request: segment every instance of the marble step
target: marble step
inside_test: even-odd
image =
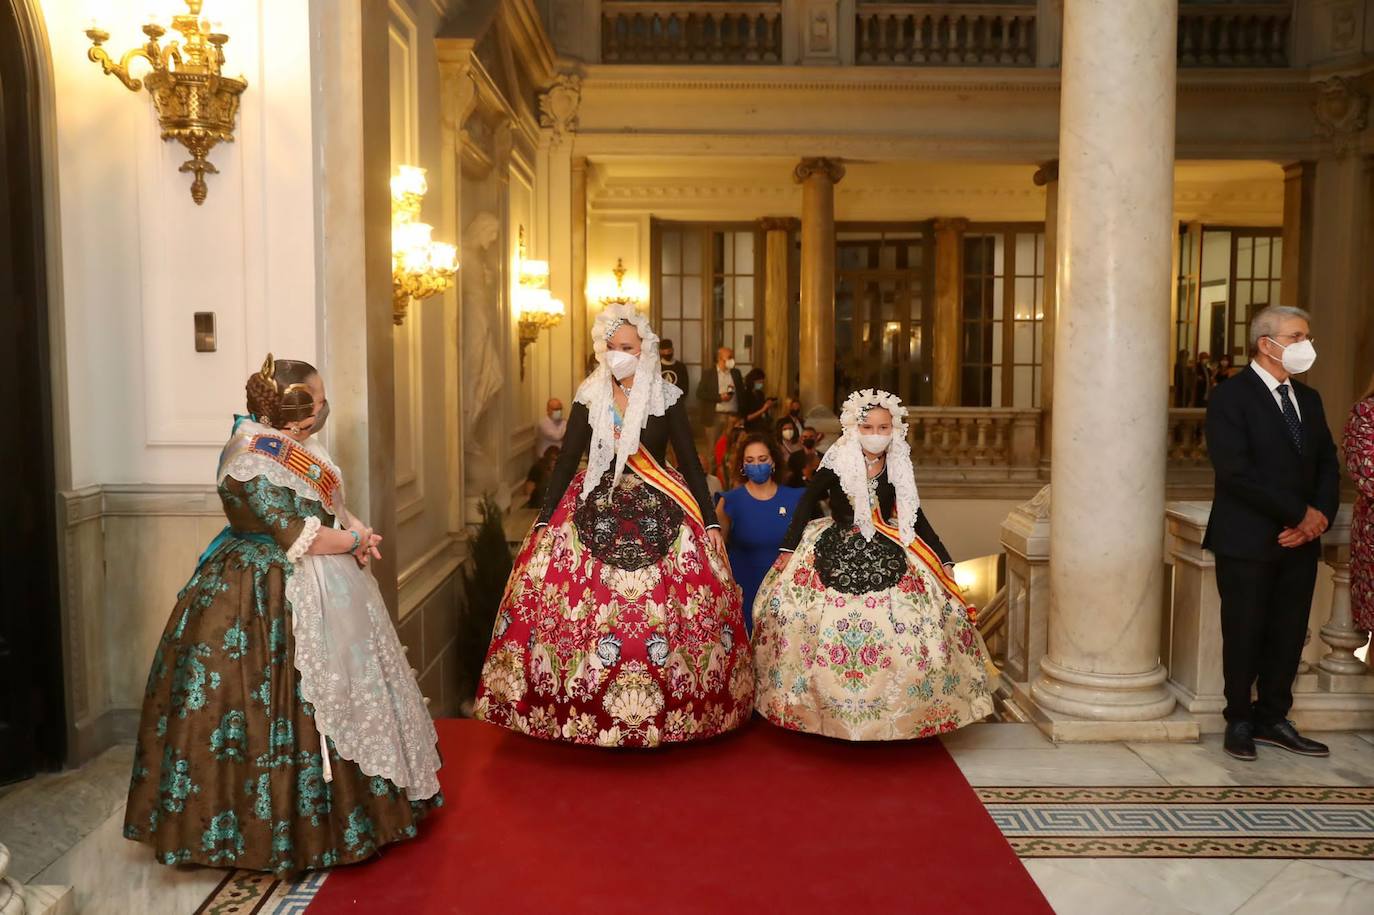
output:
[[[40,886],[29,885],[22,888],[22,893],[25,904],[23,915],[76,915],[76,899],[73,887],[52,885]]]

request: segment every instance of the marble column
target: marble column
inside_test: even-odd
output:
[[[1163,527],[1165,510],[1167,396],[1159,366],[1167,363],[1175,122],[1176,0],[1076,0],[1065,20],[1059,138],[1060,168],[1057,259],[1059,292],[1054,374],[1053,481],[1050,563],[1051,608],[1047,652],[1031,694],[1061,739],[1167,738],[1169,729],[1145,724],[1170,714],[1175,704],[1160,657],[1161,615],[1164,597]]]
[[[1041,336],[1041,372],[1040,395],[1041,421],[1041,465],[1048,465],[1051,457],[1055,334],[1058,298],[1057,279],[1059,161],[1053,160],[1042,164],[1033,177],[1033,183],[1046,189],[1046,200],[1044,234],[1044,271]]]
[[[957,406],[961,404],[960,391],[963,260],[963,237],[969,223],[967,219],[935,219],[935,273],[933,339],[931,348],[933,400],[934,406]]]
[[[1281,265],[1280,304],[1306,308],[1307,296],[1303,280],[1310,256],[1314,162],[1295,162],[1284,166],[1284,192],[1282,238],[1283,251]]]
[[[1311,269],[1303,279],[1308,304],[1313,307],[1313,333],[1319,358],[1305,379],[1322,394],[1327,420],[1338,443],[1354,401],[1367,382],[1374,359],[1374,326],[1370,296],[1374,295],[1374,254],[1374,184],[1371,180],[1372,159],[1338,147],[1316,161],[1313,185]]]
[[[799,391],[804,411],[819,407],[834,413],[835,246],[834,187],[845,176],[844,166],[834,159],[809,158],[801,161],[794,170],[794,180],[802,185],[803,209],[801,224],[801,278],[799,374]]]
[[[798,220],[788,217],[766,217],[759,222],[765,234],[765,278],[763,336],[764,340],[762,366],[766,374],[770,390],[780,397],[787,397],[792,393],[791,368],[789,363],[790,343],[794,329],[790,326],[789,301],[789,262],[791,233],[798,227]]]

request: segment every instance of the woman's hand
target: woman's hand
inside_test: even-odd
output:
[[[383,537],[369,528],[359,523],[354,527],[350,528],[349,532],[358,535],[358,546],[350,552],[361,568],[365,567],[372,558],[380,559],[381,555],[378,547]]]
[[[729,561],[722,532],[719,528],[713,527],[706,531],[708,542],[716,551],[733,579],[733,573]]]
[[[792,554],[784,551],[779,553],[772,566],[773,569],[780,572],[784,570]]]

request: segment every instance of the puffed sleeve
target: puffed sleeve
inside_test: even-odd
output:
[[[807,526],[814,518],[819,516],[819,504],[827,495],[832,485],[837,484],[837,476],[828,468],[823,467],[816,471],[797,504],[793,519],[780,545],[780,551],[791,552],[796,549]]]
[[[918,510],[916,529],[915,533],[922,541],[936,553],[942,564],[953,564],[953,559],[931,524],[924,510]]]
[[[690,491],[697,502],[707,529],[721,527],[716,521],[711,494],[697,453],[685,407],[682,401],[678,400],[667,411],[666,416],[670,440],[678,463],[678,469],[687,484]]]
[[[559,455],[549,479],[542,508],[536,524],[543,525],[548,523],[559,502],[565,494],[591,441],[591,431],[588,410],[585,404],[576,401],[571,409]]]
[[[1361,494],[1367,498],[1374,498],[1374,397],[1358,402],[1352,410],[1344,431],[1343,448],[1346,469]]]
[[[309,551],[323,522],[309,502],[289,488],[274,485],[261,475],[244,482],[228,476],[220,485],[221,497],[231,526],[239,530],[268,533],[292,562],[298,561]]]

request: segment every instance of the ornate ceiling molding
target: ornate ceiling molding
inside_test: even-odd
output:
[[[565,73],[557,75],[552,84],[539,97],[540,125],[551,131],[551,145],[558,146],[571,134],[577,132],[581,99],[582,78],[576,74]]]

